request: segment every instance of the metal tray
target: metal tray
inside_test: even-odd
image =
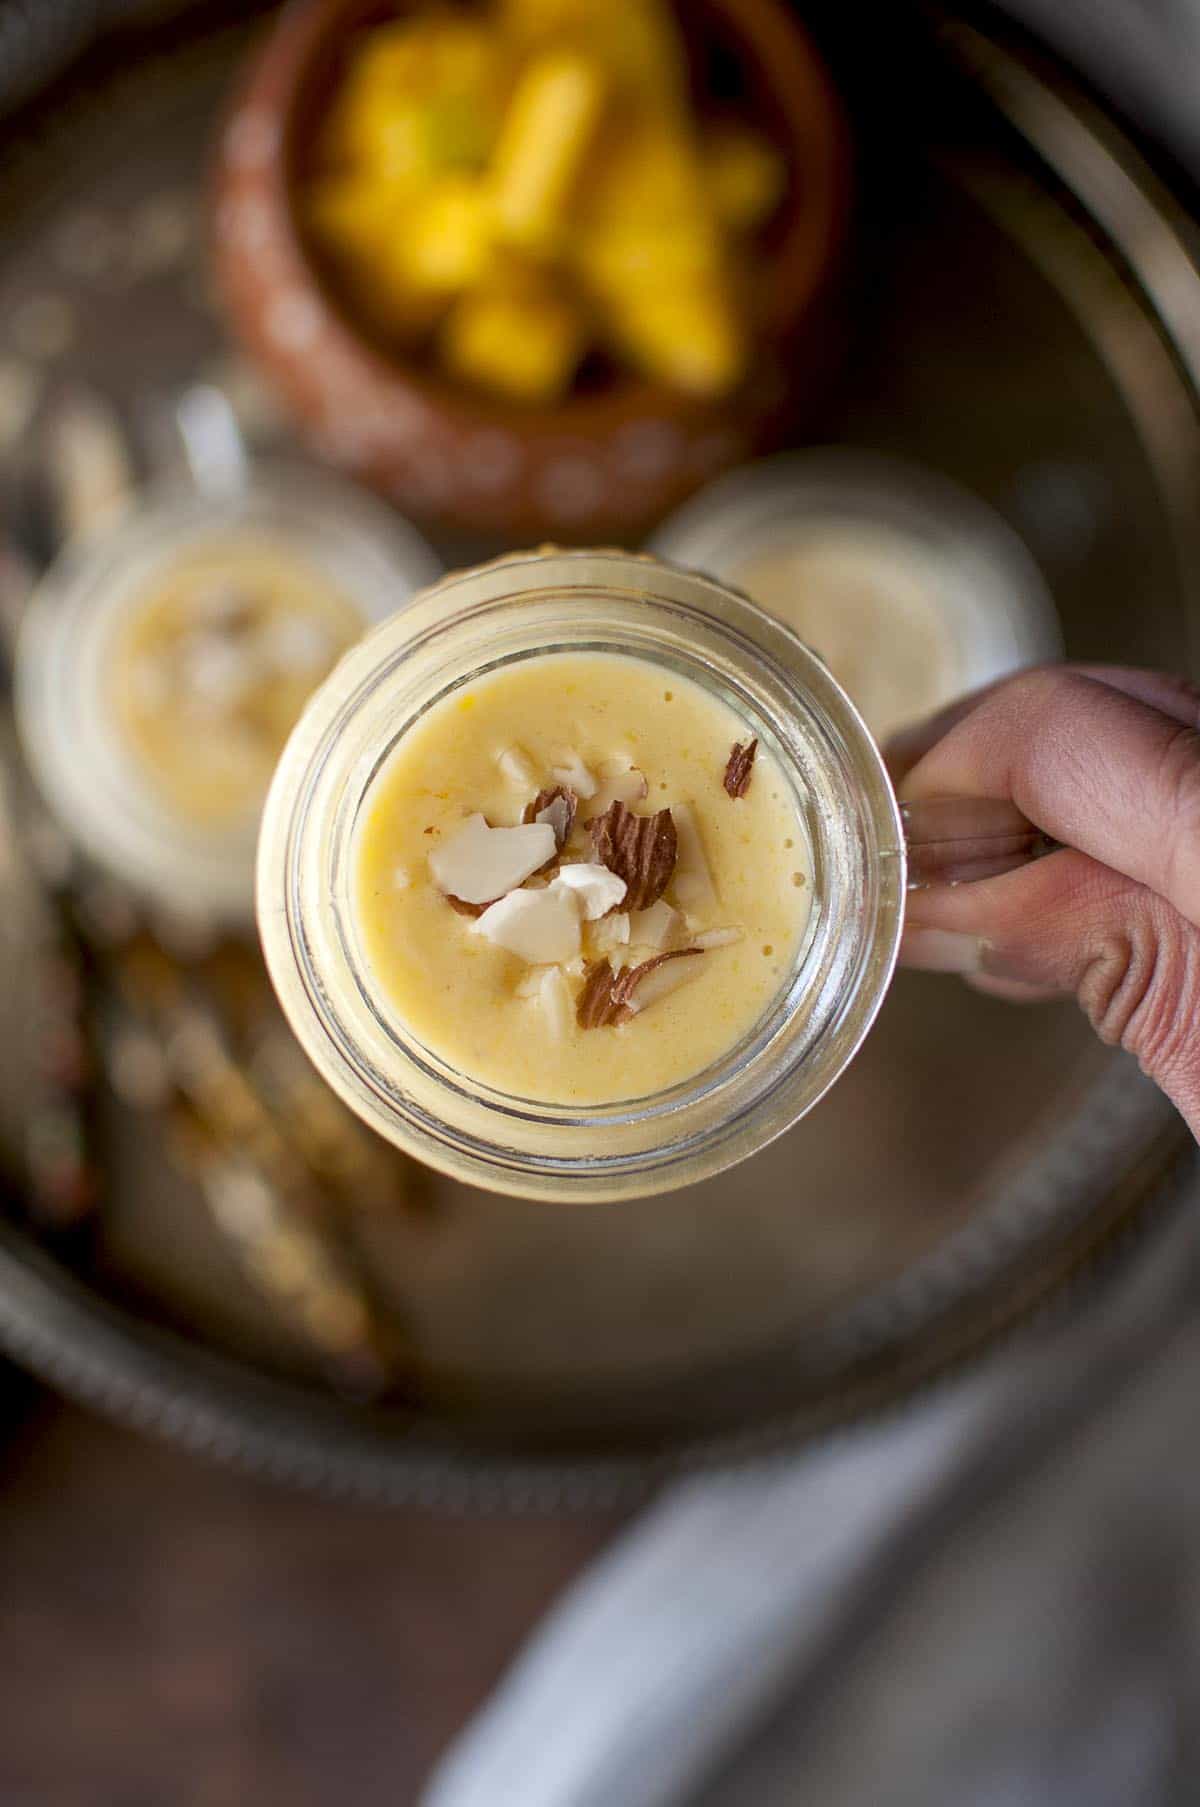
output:
[[[104,1409],[276,1474],[337,1489],[448,1505],[600,1503],[684,1466],[733,1460],[825,1431],[941,1374],[1033,1312],[1172,1199],[1191,1146],[1177,1119],[1133,1064],[1096,1044],[1072,1005],[1014,1011],[944,979],[902,975],[859,1062],[817,1114],[750,1165],[688,1193],[600,1210],[552,1210],[433,1183],[419,1211],[363,1204],[357,1232],[376,1287],[404,1323],[415,1354],[405,1388],[369,1405],[336,1390],[303,1344],[264,1313],[191,1187],[167,1162],[161,1125],[107,1097],[98,1112],[104,1202],[89,1238],[46,1239],[14,1208],[0,1220],[0,1340],[20,1361]],[[849,363],[828,438],[891,452],[947,473],[992,502],[1022,533],[1052,585],[1070,654],[1192,669],[1200,459],[1200,291],[1191,221],[1124,135],[1056,69],[941,16],[905,36],[905,68],[887,67],[892,102],[850,90],[863,131],[861,245]],[[207,142],[246,33],[226,28],[184,35],[63,93],[23,125],[0,182],[0,386],[86,380],[122,411],[227,365],[206,289],[195,217]],[[8,847],[2,979],[14,1027],[0,1061],[0,1114],[18,1177],[30,1055],[18,1011],[33,1019],[26,943],[45,935],[47,904],[14,839]],[[121,256],[101,254],[119,222]]]

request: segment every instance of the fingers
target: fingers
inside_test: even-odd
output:
[[[1156,709],[1187,726],[1200,727],[1200,688],[1185,678],[1137,668],[1084,663],[1066,667],[1037,667],[1030,670],[1071,670],[1102,683]],[[893,781],[899,784],[922,757],[940,741],[952,727],[972,712],[983,700],[1014,680],[1012,674],[957,700],[929,718],[902,729],[889,740],[883,754]]]
[[[962,973],[974,983],[1007,996],[1027,996],[1030,991],[1074,993],[1101,1038],[1129,1050],[1175,1102],[1196,1134],[1200,1126],[1200,930],[1161,895],[1079,852],[1065,849],[1007,875],[957,887],[937,886],[910,895],[901,957],[907,964]]]
[[[1193,923],[1200,920],[1200,710],[1184,686],[1146,674],[1117,673],[1123,682],[1172,702],[1171,714],[1116,685],[1069,668],[1043,668],[1019,675],[983,695],[908,772],[901,793],[910,803],[939,797],[1008,799],[1044,833],[1162,895]]]

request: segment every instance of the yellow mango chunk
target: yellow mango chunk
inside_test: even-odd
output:
[[[483,275],[488,262],[491,239],[491,222],[487,196],[479,179],[446,176],[432,186],[408,211],[403,231],[407,265],[414,288],[453,293],[475,284]]]
[[[659,0],[500,0],[499,17],[503,33],[518,47],[527,51],[554,45],[573,48],[599,62],[615,96],[653,101],[659,107],[683,108],[686,100],[686,74],[679,34],[669,9]]]
[[[612,311],[606,320],[614,346],[632,363],[652,379],[702,399],[727,393],[745,373],[746,343],[732,301],[721,285],[711,282],[675,289],[646,289]]]
[[[335,251],[369,254],[379,241],[396,231],[407,197],[406,188],[383,182],[364,182],[361,178],[339,175],[324,178],[313,185],[307,197],[306,213],[311,229],[328,248]]]
[[[509,78],[507,58],[486,23],[434,15],[381,29],[367,36],[349,69],[321,140],[322,159],[333,168],[353,168],[383,178],[417,181],[447,169],[483,167],[493,146]]]
[[[587,340],[587,326],[580,308],[551,290],[510,292],[484,288],[465,296],[453,306],[442,331],[441,346],[446,368],[455,375],[501,396],[527,403],[544,403],[559,397],[569,385]]]
[[[563,223],[570,194],[599,118],[604,95],[603,79],[595,63],[569,52],[552,52],[531,60],[514,93],[502,125],[491,168],[493,216],[499,233],[511,243],[537,250],[551,246]]]

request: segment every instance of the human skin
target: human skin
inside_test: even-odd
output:
[[[910,967],[959,973],[978,990],[1019,1001],[1073,993],[1102,1040],[1129,1050],[1180,1110],[1194,1135],[1200,1135],[1200,689],[1179,677],[1122,667],[1077,665],[1034,668],[994,685],[893,738],[886,753],[902,804],[916,818],[933,798],[983,798],[1009,801],[1059,847],[1013,870],[955,885],[935,881],[910,891],[900,959]]]

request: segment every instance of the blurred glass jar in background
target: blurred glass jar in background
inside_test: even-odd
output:
[[[780,456],[745,467],[710,486],[667,521],[652,541],[658,554],[733,584],[788,625],[823,658],[860,708],[876,740],[1018,667],[1061,656],[1062,646],[1054,605],[1040,573],[1020,539],[988,506],[948,480],[878,455],[836,450]]]
[[[333,479],[283,464],[249,474],[244,485],[208,492],[168,492],[140,503],[117,527],[81,542],[62,557],[39,586],[17,645],[17,711],[25,752],[47,803],[74,843],[137,893],[175,913],[232,928],[248,927],[252,911],[252,870],[260,810],[277,756],[309,693],[368,625],[386,617],[440,570],[425,542],[389,511]]]

